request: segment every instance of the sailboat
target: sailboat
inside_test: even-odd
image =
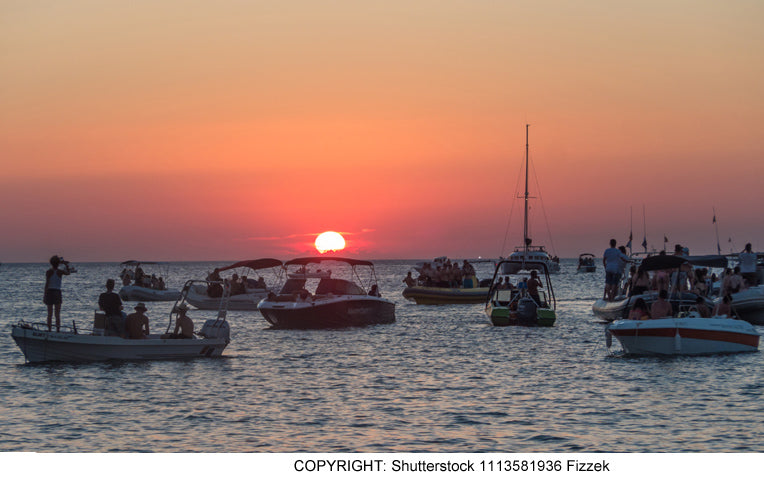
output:
[[[527,123],[526,128],[525,180],[524,205],[524,232],[523,236],[524,240],[523,245],[515,248],[508,258],[509,262],[502,264],[502,274],[514,274],[523,270],[544,270],[544,266],[549,273],[559,273],[560,269],[559,258],[550,256],[543,245],[533,245],[528,233],[529,189],[528,185],[529,173],[529,144],[528,140],[529,132],[529,126]]]

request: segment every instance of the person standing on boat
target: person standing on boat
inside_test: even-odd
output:
[[[748,287],[756,286],[758,282],[756,273],[757,255],[752,252],[752,247],[751,243],[747,243],[744,250],[738,255],[739,264],[740,268],[740,272]]]
[[[620,280],[625,264],[630,262],[629,258],[616,247],[617,243],[615,239],[610,239],[610,248],[606,249],[603,255],[603,264],[605,268],[606,276],[606,284],[604,294],[604,300],[613,301],[617,293]]]
[[[125,331],[125,325],[122,300],[118,294],[113,291],[115,284],[114,279],[108,279],[106,283],[106,292],[100,294],[98,301],[99,308],[106,314],[106,325],[107,335],[112,335],[123,336]]]
[[[47,308],[47,323],[48,331],[52,331],[52,318],[55,313],[56,331],[60,331],[60,314],[62,302],[62,297],[61,288],[63,275],[69,275],[71,272],[68,262],[55,255],[49,259],[51,268],[46,271],[46,277],[43,300]],[[57,268],[63,263],[64,269]]]
[[[530,279],[528,280],[527,287],[529,295],[535,301],[538,306],[542,306],[538,290],[539,287],[543,288],[543,284],[538,277],[538,274],[536,270],[532,270]]]
[[[134,339],[141,339],[146,338],[149,334],[149,320],[145,313],[148,310],[143,302],[137,304],[134,308],[136,311],[126,317],[126,322],[127,338]]]

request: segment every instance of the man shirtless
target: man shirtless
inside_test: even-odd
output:
[[[149,320],[145,313],[148,310],[143,302],[137,304],[134,308],[136,311],[127,316],[125,322],[126,323],[127,337],[131,339],[140,339],[147,338],[149,334]]]
[[[671,303],[667,301],[668,293],[665,289],[659,292],[659,296],[657,300],[653,303],[651,307],[650,314],[651,318],[656,319],[670,317],[673,315],[673,309]]]

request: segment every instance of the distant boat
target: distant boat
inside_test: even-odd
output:
[[[596,266],[594,260],[594,255],[590,253],[585,253],[580,255],[577,269],[577,272],[582,273],[590,273],[596,271]]]
[[[529,237],[528,226],[529,194],[529,144],[528,140],[529,130],[529,125],[526,126],[525,181],[524,206],[524,216],[523,245],[515,248],[508,258],[512,262],[502,263],[503,267],[502,274],[514,274],[520,271],[529,271],[533,269],[541,270],[543,265],[549,273],[559,273],[560,269],[559,258],[549,255],[544,246],[540,245],[532,245],[532,241]]]
[[[143,302],[150,301],[176,301],[182,293],[178,290],[168,289],[163,285],[164,278],[169,270],[168,264],[161,262],[145,262],[134,260],[128,260],[120,264],[123,269],[120,275],[123,285],[118,293],[123,301],[139,301]],[[142,265],[148,265],[165,271],[160,273],[158,278],[162,279],[162,285],[157,284],[158,280],[156,274],[148,275],[143,273]]]

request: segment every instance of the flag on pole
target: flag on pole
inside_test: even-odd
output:
[[[716,219],[715,214],[714,214],[712,222],[714,224],[716,223]]]
[[[667,243],[668,242],[668,238],[664,235],[664,243]]]
[[[629,238],[629,240],[627,244],[627,248],[630,250],[632,249],[632,240],[633,236],[631,231],[630,233]]]
[[[645,236],[642,243],[643,248],[647,249],[647,244],[648,246],[647,241]]]

